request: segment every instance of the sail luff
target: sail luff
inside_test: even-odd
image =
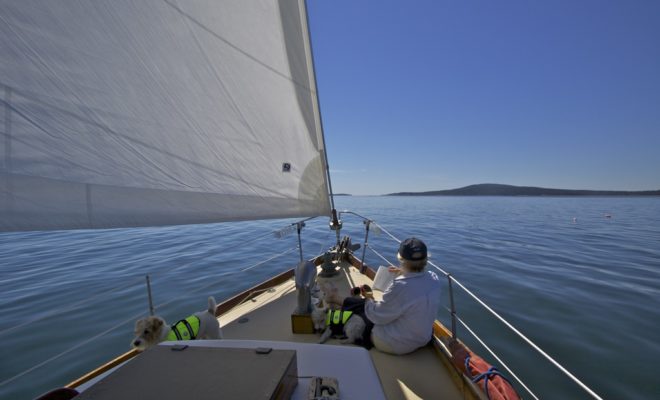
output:
[[[304,14],[301,12],[301,22],[306,33],[305,38],[305,42],[309,50],[305,52],[308,56],[308,61],[310,68],[310,80],[314,81],[309,86],[314,88],[314,102],[316,111],[315,115],[318,115],[318,125],[323,147],[322,151],[323,153],[324,168],[327,182],[331,209],[335,211],[334,197],[332,187],[329,163],[327,153],[327,148],[325,140],[325,135],[320,103],[318,86],[316,78],[316,70],[314,60],[314,55],[313,44],[309,27],[309,14],[306,0],[301,3],[305,10]]]
[[[4,160],[0,172],[0,231],[127,227],[328,215],[330,207],[324,146],[315,88],[303,1],[277,1],[245,2],[202,0],[190,4],[165,1],[123,2],[26,1],[4,2],[0,28],[0,81],[4,119],[0,153]]]

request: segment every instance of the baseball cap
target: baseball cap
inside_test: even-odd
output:
[[[398,251],[399,256],[403,259],[410,261],[416,261],[423,260],[427,258],[427,248],[424,242],[419,239],[413,237],[404,240],[401,244]]]

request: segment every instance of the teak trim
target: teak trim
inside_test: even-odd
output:
[[[73,389],[108,371],[113,368],[126,361],[134,357],[139,354],[139,350],[133,349],[119,356],[107,363],[106,363],[92,371],[73,381],[64,386],[64,387]]]
[[[274,286],[276,286],[288,280],[294,276],[294,269],[290,269],[258,285],[252,287],[234,296],[218,305],[215,312],[216,317],[218,317],[240,304],[260,294],[264,290]]]
[[[223,302],[217,306],[215,315],[219,316],[239,304],[259,294],[264,289],[281,284],[294,276],[294,269],[290,269],[258,285],[246,290]],[[140,351],[133,349],[125,353],[89,372],[64,386],[68,388],[74,389],[138,355]]]

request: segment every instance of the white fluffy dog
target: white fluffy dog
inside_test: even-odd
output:
[[[315,305],[311,315],[315,331],[319,332],[323,332],[318,343],[324,343],[332,336],[345,336],[345,338],[339,341],[343,344],[351,344],[362,338],[366,324],[363,318],[354,313],[351,315],[343,326],[331,324],[327,326],[328,313],[337,312],[340,310],[343,301],[338,294],[337,288],[331,284],[325,284],[321,286],[322,299]]]
[[[312,308],[314,308],[311,314],[311,318],[313,322],[314,330],[316,332],[320,332],[324,331],[326,327],[326,323],[328,308],[324,306],[322,299],[321,301]]]
[[[338,330],[334,329],[332,325],[326,326],[326,328],[323,332],[319,340],[319,343],[324,343],[332,336],[346,336],[340,340],[340,343],[345,344],[352,344],[357,342],[355,340],[362,339],[363,333],[366,326],[364,319],[357,314],[353,313],[346,322],[340,332]],[[325,326],[325,318],[323,323]]]
[[[142,351],[163,341],[170,340],[213,339],[222,339],[222,333],[218,321],[215,315],[216,303],[214,297],[209,297],[208,302],[208,309],[204,311],[198,312],[183,320],[181,320],[169,327],[161,317],[153,316],[147,317],[136,321],[135,328],[135,332],[136,338],[132,341],[131,345],[138,350]]]

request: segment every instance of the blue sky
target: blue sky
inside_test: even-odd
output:
[[[308,0],[308,7],[319,91],[334,193],[369,194],[446,189],[478,183],[501,183],[562,188],[641,190],[660,188],[660,1],[422,1]]]

